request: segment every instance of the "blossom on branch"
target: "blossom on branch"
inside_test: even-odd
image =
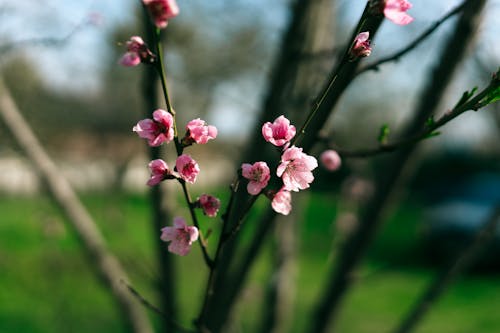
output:
[[[156,56],[150,51],[148,47],[144,42],[141,37],[135,36],[132,36],[129,41],[126,41],[127,51],[122,57],[119,62],[121,65],[130,67],[139,65],[140,63],[151,64],[155,62]]]
[[[175,217],[173,223],[173,227],[165,227],[161,229],[161,233],[160,239],[166,242],[170,242],[168,249],[169,252],[183,256],[187,255],[190,252],[192,243],[196,241],[199,237],[199,233],[198,229],[194,226],[187,226],[184,218],[180,217]]]
[[[271,204],[273,210],[280,214],[287,215],[289,214],[292,208],[291,203],[291,192],[288,191],[283,188],[282,188],[273,196]]]
[[[149,146],[159,146],[165,142],[167,143],[173,140],[174,136],[174,131],[173,127],[174,121],[172,115],[166,111],[161,109],[158,109],[153,112],[153,119],[145,119],[138,122],[136,126],[133,127],[133,131],[135,132],[142,138],[148,139]]]
[[[176,163],[176,169],[182,179],[190,183],[194,183],[200,170],[200,169],[196,161],[186,154],[182,154],[177,158]]]
[[[311,171],[318,166],[317,159],[302,152],[302,148],[293,146],[285,150],[281,158],[281,162],[277,169],[277,176],[282,178],[284,185],[284,189],[288,191],[297,191],[308,188],[310,183],[315,179]]]
[[[187,131],[185,136],[182,140],[183,146],[188,146],[195,142],[195,143],[200,144],[206,144],[210,139],[215,139],[218,133],[217,128],[211,125],[207,125],[205,121],[198,118],[190,121],[186,126]]]
[[[141,0],[146,7],[154,23],[157,28],[164,28],[168,25],[168,20],[175,17],[179,14],[179,8],[175,0]]]
[[[210,217],[215,217],[220,207],[220,200],[217,198],[213,196],[205,194],[203,194],[197,199],[196,206],[202,208],[204,214]]]
[[[262,126],[262,134],[265,140],[271,143],[276,146],[282,146],[289,142],[296,134],[296,128],[292,125],[290,125],[290,121],[281,114],[273,123],[267,122]]]
[[[357,35],[355,39],[352,47],[350,51],[350,58],[353,60],[357,58],[364,57],[368,57],[371,53],[372,48],[371,47],[369,37],[369,32],[361,32],[361,33]]]
[[[157,159],[151,161],[148,166],[151,171],[151,178],[148,180],[147,185],[152,186],[159,184],[162,181],[166,179],[171,179],[176,178],[173,174],[171,170],[169,168],[166,162],[161,159]]]
[[[413,21],[413,17],[412,17],[405,12],[410,9],[412,5],[409,1],[403,0],[371,0],[371,7],[374,13],[378,14],[382,14],[388,19],[397,24],[402,25],[407,25]]]
[[[331,150],[325,150],[320,156],[320,160],[325,169],[329,170],[330,171],[335,171],[339,169],[341,165],[341,159],[339,155],[336,151],[329,149]]]
[[[249,194],[254,195],[259,194],[262,189],[266,187],[270,179],[270,170],[266,163],[261,161],[262,162],[257,162],[252,165],[247,163],[242,164],[242,176],[250,181],[247,186],[247,190]]]

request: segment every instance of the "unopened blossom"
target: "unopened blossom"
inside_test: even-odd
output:
[[[413,21],[413,17],[412,17],[405,12],[410,9],[412,5],[409,1],[403,0],[371,0],[371,7],[373,12],[382,14],[388,19],[397,24],[402,25],[407,25]]]
[[[271,205],[274,211],[281,214],[285,215],[289,214],[292,208],[291,203],[291,192],[288,191],[283,188],[281,190],[276,193],[272,199]]]
[[[369,36],[369,32],[363,32],[359,34],[358,34],[355,39],[352,47],[350,51],[350,55],[351,59],[354,59],[362,57],[366,57],[370,55],[372,49],[370,43]]]
[[[265,162],[260,161],[253,164],[253,165],[246,163],[242,164],[242,176],[249,180],[247,187],[248,194],[255,195],[259,194],[262,189],[266,187],[269,181],[270,177],[270,170],[268,166]]]
[[[212,125],[207,125],[205,121],[198,118],[190,121],[186,126],[186,134],[182,141],[185,146],[187,146],[193,143],[202,144],[206,144],[210,140],[216,138],[218,132],[216,127]]]
[[[174,136],[174,131],[173,127],[174,121],[172,115],[166,111],[161,109],[158,109],[153,112],[153,119],[144,119],[138,122],[136,126],[133,127],[133,131],[137,133],[141,138],[147,139],[150,146],[158,146],[164,143],[167,143],[173,140]]]
[[[161,229],[161,233],[160,239],[166,242],[170,242],[168,249],[169,252],[183,256],[187,255],[191,249],[191,245],[198,239],[199,235],[198,229],[194,226],[187,226],[185,220],[181,217],[175,217],[173,222],[173,226],[165,227]]]
[[[211,195],[204,194],[199,197],[197,201],[197,205],[202,208],[204,214],[210,217],[215,217],[220,207],[220,200],[217,198]]]
[[[329,170],[330,171],[335,171],[339,169],[341,165],[341,159],[339,155],[336,151],[329,149],[331,150],[325,150],[320,156],[320,160],[325,169]]]
[[[183,154],[177,158],[176,163],[176,169],[182,179],[190,183],[194,183],[198,174],[200,169],[196,161],[186,154]]]
[[[148,47],[144,42],[141,37],[134,36],[129,39],[126,43],[127,51],[122,57],[119,62],[122,66],[136,66],[141,63],[150,64],[155,62],[156,56],[150,51]]]
[[[175,0],[142,0],[148,11],[152,20],[157,28],[164,28],[168,25],[168,20],[175,17],[179,14],[179,8]]]
[[[163,180],[167,179],[176,178],[175,177],[172,172],[169,168],[166,162],[161,159],[157,159],[151,161],[148,166],[151,172],[151,178],[148,180],[147,185],[152,186],[156,185],[162,181]]]
[[[292,125],[290,125],[290,121],[281,114],[273,123],[267,122],[262,126],[262,134],[265,140],[271,143],[276,146],[282,146],[289,142],[296,134],[296,128]]]
[[[318,166],[317,159],[302,152],[302,148],[293,146],[285,150],[281,158],[281,162],[277,169],[277,176],[282,178],[284,185],[284,189],[288,191],[297,191],[308,188],[310,183],[315,179],[311,171]]]

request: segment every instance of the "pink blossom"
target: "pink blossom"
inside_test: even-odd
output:
[[[190,183],[194,183],[198,174],[200,169],[196,161],[186,154],[183,154],[177,158],[176,163],[176,167],[177,171],[182,179]]]
[[[151,171],[151,178],[148,180],[147,185],[152,186],[156,185],[162,181],[162,180],[171,178],[175,178],[168,166],[166,162],[160,159],[156,159],[151,161],[148,166]]]
[[[247,190],[249,194],[254,195],[259,194],[262,189],[266,187],[270,178],[270,172],[269,168],[265,162],[257,162],[252,165],[247,163],[242,164],[242,176],[250,181],[247,186]]]
[[[350,51],[350,55],[352,59],[369,56],[371,53],[371,49],[369,37],[369,32],[362,32],[355,37],[354,43]]]
[[[341,159],[339,155],[336,151],[332,150],[326,150],[321,154],[320,158],[321,162],[326,169],[330,171],[335,171],[339,169],[341,165]]]
[[[204,214],[210,217],[215,217],[220,207],[220,200],[217,198],[213,196],[205,194],[203,194],[198,198],[197,202],[199,206],[203,209]]]
[[[149,49],[142,39],[142,38],[137,36],[133,36],[126,44],[127,48],[127,52],[123,55],[119,62],[122,66],[136,66],[142,63],[150,64],[154,62],[156,57]]]
[[[383,13],[386,18],[397,24],[402,25],[406,25],[412,22],[413,18],[405,12],[412,7],[411,3],[405,0],[372,0],[372,7],[376,13]]]
[[[133,131],[137,133],[141,137],[147,139],[150,146],[158,146],[165,142],[167,143],[173,140],[174,136],[173,122],[173,118],[171,114],[166,111],[161,109],[158,109],[153,112],[153,119],[145,119],[138,122],[136,126],[133,127]]]
[[[262,134],[265,140],[271,143],[276,146],[282,146],[289,142],[296,134],[296,128],[292,125],[290,125],[290,121],[281,114],[273,123],[267,122],[262,126]]]
[[[285,215],[289,214],[292,208],[291,203],[291,192],[288,191],[283,188],[281,190],[276,193],[272,199],[271,205],[274,211],[281,214]]]
[[[165,227],[161,229],[161,233],[160,239],[166,242],[170,242],[168,249],[169,252],[183,256],[187,255],[190,252],[192,243],[196,241],[199,237],[199,233],[198,229],[194,226],[187,226],[184,218],[180,217],[175,217],[173,223],[173,227]]]
[[[277,169],[277,176],[282,178],[284,185],[284,189],[288,191],[297,191],[308,188],[310,183],[315,179],[311,171],[318,166],[317,159],[302,152],[302,148],[293,146],[285,150],[281,158],[281,162]]]
[[[175,17],[179,14],[179,8],[175,0],[142,0],[148,11],[157,28],[164,28],[168,25],[168,20]]]
[[[206,144],[210,140],[216,138],[218,132],[216,127],[211,125],[207,125],[205,121],[204,121],[199,118],[192,120],[187,124],[186,128],[187,132],[185,137],[183,140],[183,144],[187,146],[195,142],[198,144]]]

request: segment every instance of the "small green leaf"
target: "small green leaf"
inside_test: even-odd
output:
[[[498,101],[499,99],[500,101],[500,85],[499,85],[490,92],[487,95],[481,103],[482,104],[487,105]]]
[[[428,127],[432,127],[435,123],[434,117],[432,116],[430,116],[426,121],[426,126]]]
[[[383,144],[387,143],[387,140],[390,133],[390,129],[388,125],[386,124],[384,124],[380,129],[378,138],[378,142],[381,144]]]
[[[457,103],[453,109],[455,109],[463,105],[469,100],[471,99],[477,90],[479,88],[475,87],[469,92],[470,91],[465,91],[462,95],[460,99]]]
[[[438,136],[442,133],[438,131],[433,131],[435,132],[432,132],[426,135],[425,138],[426,139]]]

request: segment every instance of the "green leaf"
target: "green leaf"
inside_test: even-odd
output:
[[[500,101],[500,85],[499,85],[490,92],[487,95],[482,102],[484,101],[484,105],[487,105],[498,101],[499,99]]]
[[[469,100],[471,99],[477,90],[479,88],[475,87],[470,91],[465,91],[462,95],[460,99],[457,103],[453,109],[455,109],[463,105]]]
[[[387,140],[390,133],[390,129],[388,125],[386,124],[384,124],[380,129],[378,138],[378,142],[381,144],[383,144],[387,143]]]

